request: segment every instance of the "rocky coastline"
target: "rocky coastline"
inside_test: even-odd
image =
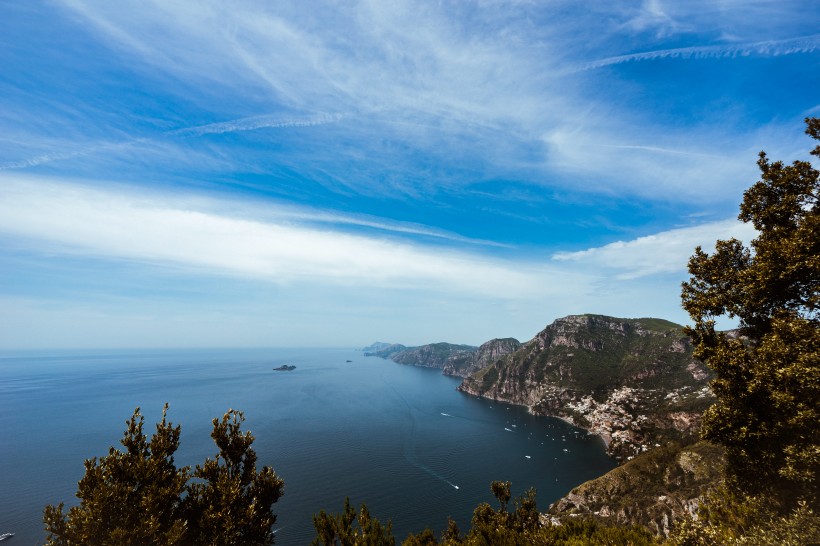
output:
[[[557,319],[525,344],[511,338],[491,340],[477,348],[439,343],[414,349],[390,344],[376,354],[404,364],[440,368],[443,373],[464,378],[457,390],[466,394],[527,408],[532,414],[558,418],[600,437],[607,451],[622,465],[606,475],[581,485],[551,506],[548,517],[558,521],[566,517],[585,516],[620,524],[640,524],[658,534],[667,534],[674,520],[695,510],[706,489],[717,479],[724,460],[716,447],[697,441],[702,413],[715,401],[709,386],[711,371],[693,357],[693,348],[681,325],[658,319],[626,319],[594,315],[576,315]]]

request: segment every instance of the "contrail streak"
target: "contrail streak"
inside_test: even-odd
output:
[[[209,134],[220,134],[269,128],[288,128],[317,126],[337,122],[349,116],[345,114],[323,114],[315,116],[302,118],[284,118],[272,115],[255,116],[167,131],[160,134],[165,136],[186,138],[203,136]],[[77,150],[44,154],[26,159],[4,163],[0,163],[0,171],[16,169],[22,169],[56,161],[68,159],[83,155],[88,155],[104,150],[121,147],[126,147],[136,143],[156,140],[151,138],[140,138],[113,144],[90,146]]]
[[[581,66],[578,71],[585,71],[628,62],[669,58],[695,59],[710,58],[729,58],[741,56],[749,56],[754,54],[766,56],[778,56],[802,53],[810,53],[820,49],[820,34],[785,40],[775,40],[729,45],[700,46],[658,50],[617,56],[596,60]]]
[[[266,128],[310,127],[337,122],[347,116],[340,114],[330,115],[324,114],[306,118],[283,118],[272,115],[267,115],[250,117],[174,130],[164,133],[170,136],[202,136],[208,134],[219,134],[242,131],[248,131]]]

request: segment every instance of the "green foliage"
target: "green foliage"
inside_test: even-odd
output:
[[[450,518],[439,542],[429,528],[418,534],[411,534],[402,542],[402,546],[652,546],[658,543],[646,530],[635,528],[604,527],[590,520],[571,520],[561,525],[542,524],[536,503],[535,490],[530,490],[513,501],[513,506],[510,510],[511,490],[510,482],[494,481],[491,485],[491,489],[499,504],[498,509],[494,509],[488,504],[484,503],[475,508],[469,532],[463,536],[455,522]],[[358,517],[346,498],[344,510],[341,514],[327,514],[323,511],[313,517],[317,535],[312,544],[316,546],[380,546],[395,545],[395,540],[390,533],[390,523],[385,527],[372,518],[363,504]]]
[[[371,516],[366,506],[362,503],[358,515],[351,505],[348,498],[346,498],[342,514],[328,514],[323,510],[313,516],[314,526],[317,532],[317,537],[313,540],[312,545],[317,546],[395,546],[395,539],[391,533],[392,525],[389,521],[386,526],[382,525],[379,520]]]
[[[491,490],[499,503],[499,509],[495,510],[488,504],[484,503],[479,505],[474,511],[470,530],[463,544],[478,545],[498,545],[531,544],[540,529],[539,513],[537,509],[535,490],[531,489],[514,501],[514,509],[509,512],[508,507],[511,496],[511,486],[510,482],[493,481],[491,485]]]
[[[284,482],[271,468],[264,466],[260,472],[256,468],[257,455],[251,446],[255,438],[249,432],[241,433],[240,427],[245,418],[242,412],[230,410],[220,420],[213,419],[214,428],[211,435],[220,451],[214,459],[207,459],[203,465],[197,465],[192,477],[202,481],[195,481],[189,486],[184,505],[190,528],[188,537],[192,544],[210,544],[223,546],[240,545],[265,545],[274,543],[272,527],[277,518],[271,511],[271,507],[282,495]]]
[[[111,447],[107,456],[85,460],[86,475],[80,480],[77,493],[80,503],[65,512],[63,504],[45,507],[44,524],[48,535],[46,546],[101,546],[214,544],[261,545],[274,543],[270,525],[276,520],[270,509],[282,493],[283,482],[268,467],[256,472],[256,456],[251,446],[253,435],[240,432],[242,413],[231,410],[219,421],[215,419],[212,436],[219,448],[219,454],[191,473],[189,467],[176,468],[173,455],[179,447],[180,427],[167,422],[167,403],[161,420],[149,441],[143,430],[144,419],[138,407],[127,424],[121,444],[126,448],[122,451]],[[189,483],[191,476],[203,481]]]
[[[179,544],[186,530],[186,524],[180,515],[180,497],[187,481],[188,468],[176,469],[173,456],[179,445],[180,427],[173,427],[166,419],[167,403],[161,420],[149,441],[143,430],[144,419],[137,408],[128,422],[121,442],[126,450],[120,451],[111,447],[108,456],[85,460],[85,475],[79,482],[77,496],[82,502],[65,513],[62,502],[58,507],[47,506],[44,512],[44,523],[49,536],[45,544],[52,546],[89,545],[111,546],[152,544],[163,545]]]
[[[805,546],[811,544],[820,543],[820,518],[805,501],[798,502],[794,510],[786,514],[781,514],[780,505],[773,505],[770,498],[760,497],[742,497],[727,487],[720,487],[709,495],[700,510],[700,517],[696,520],[687,520],[675,528],[666,543],[670,546]]]
[[[762,178],[745,192],[738,219],[752,223],[759,233],[748,248],[736,239],[717,241],[715,252],[711,256],[698,247],[688,263],[691,279],[682,286],[682,302],[695,324],[687,330],[696,345],[695,355],[709,365],[718,375],[711,385],[718,401],[704,414],[703,437],[726,447],[729,485],[751,495],[765,495],[787,514],[802,499],[815,502],[820,491],[820,356],[820,209],[818,205],[820,173],[805,161],[796,161],[791,165],[769,161],[762,151],[758,163]],[[740,319],[740,337],[714,331],[715,318],[723,315]],[[820,119],[807,119],[807,134],[820,140]],[[820,157],[820,145],[810,153]]]

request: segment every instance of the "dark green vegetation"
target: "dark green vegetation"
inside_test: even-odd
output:
[[[283,493],[283,480],[270,468],[256,469],[256,455],[251,446],[254,440],[252,434],[239,430],[244,417],[241,412],[230,410],[220,420],[214,419],[212,437],[219,450],[214,459],[208,459],[192,471],[189,467],[176,468],[173,457],[179,445],[180,429],[166,420],[167,405],[151,439],[143,431],[144,419],[137,408],[128,422],[122,441],[124,452],[111,447],[107,456],[85,460],[86,475],[80,480],[77,493],[81,503],[64,512],[64,505],[46,507],[44,513],[45,528],[49,535],[46,544],[55,546],[200,545],[259,545],[274,544],[272,526],[277,518],[270,509]]]
[[[181,429],[166,420],[167,404],[162,419],[149,439],[143,431],[144,420],[138,408],[129,420],[121,442],[125,450],[110,449],[108,455],[85,461],[86,474],[79,483],[77,495],[81,503],[65,512],[63,504],[45,507],[44,520],[48,534],[47,545],[72,546],[171,545],[258,546],[274,544],[272,527],[277,518],[270,509],[283,493],[283,481],[268,466],[257,472],[252,434],[240,430],[244,418],[241,412],[230,410],[220,420],[214,419],[212,436],[219,450],[214,459],[208,459],[192,471],[189,467],[176,468],[173,456],[178,447]],[[604,546],[640,546],[656,544],[650,533],[638,528],[608,528],[591,521],[572,521],[560,526],[542,525],[542,516],[537,509],[535,491],[529,491],[510,506],[510,482],[493,482],[491,488],[499,503],[498,510],[485,503],[475,509],[470,530],[463,536],[453,520],[449,520],[439,542],[430,529],[409,537],[402,543],[409,546],[436,545],[497,545],[540,544],[558,546],[597,545]],[[322,511],[314,516],[315,545],[376,546],[396,544],[389,522],[384,526],[362,505],[357,513],[346,499],[342,514],[328,514]]]
[[[529,490],[510,505],[511,495],[511,483],[496,481],[491,484],[491,489],[499,504],[497,509],[484,502],[474,509],[470,530],[463,535],[453,520],[449,519],[446,527],[439,538],[429,529],[417,534],[411,534],[402,542],[402,546],[505,546],[532,545],[555,546],[649,546],[658,544],[656,539],[644,529],[633,527],[629,528],[605,527],[591,520],[569,521],[559,526],[543,525],[543,517],[538,510],[535,491]],[[343,514],[328,515],[323,511],[313,519],[318,534],[313,546],[394,546],[397,540],[390,534],[390,523],[384,526],[369,515],[366,506],[362,505],[358,517],[346,499]]]
[[[363,503],[357,515],[357,513],[350,504],[349,499],[346,499],[342,514],[328,514],[323,510],[314,516],[314,526],[317,532],[317,536],[312,543],[316,546],[325,545],[331,546],[336,544],[369,546],[396,544],[391,532],[391,522],[384,526],[376,519],[370,516],[369,512]]]
[[[820,174],[808,161],[770,162],[762,151],[758,163],[762,178],[745,192],[738,219],[752,223],[759,233],[748,248],[736,239],[717,241],[715,251],[711,256],[698,247],[689,262],[690,279],[682,288],[683,305],[695,323],[688,331],[696,343],[695,354],[717,373],[712,385],[717,402],[704,413],[703,437],[725,447],[727,460],[725,488],[713,494],[701,520],[682,530],[676,539],[678,544],[721,544],[739,541],[753,530],[799,543],[820,541],[818,518],[809,508],[817,506],[820,483],[820,306]],[[726,315],[740,319],[739,336],[714,331],[714,318]],[[807,134],[820,141],[820,118],[807,119]],[[810,154],[820,158],[819,145]]]
[[[758,163],[763,179],[746,191],[738,219],[753,223],[759,234],[748,249],[738,240],[717,241],[715,254],[708,255],[698,248],[688,264],[692,279],[683,284],[682,300],[695,325],[688,331],[696,343],[696,354],[718,373],[713,385],[718,401],[705,415],[703,437],[727,446],[728,473],[734,485],[752,493],[767,493],[792,506],[797,499],[818,496],[820,481],[820,442],[817,435],[820,418],[820,339],[818,307],[820,303],[820,222],[818,173],[808,162],[796,161],[792,166],[769,162],[763,152]],[[723,315],[740,318],[740,337],[732,337],[714,331],[714,318]],[[809,133],[819,139],[820,119],[809,123]],[[820,157],[820,145],[812,153]]]

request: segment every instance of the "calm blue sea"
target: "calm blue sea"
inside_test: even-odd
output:
[[[474,506],[493,500],[488,487],[492,480],[511,480],[516,495],[533,486],[538,490],[539,507],[545,508],[569,489],[614,467],[600,440],[553,418],[535,418],[522,409],[457,393],[458,380],[442,376],[439,371],[405,366],[345,349],[258,349],[248,350],[65,351],[57,353],[5,353],[0,356],[0,531],[17,533],[8,546],[41,544],[44,539],[41,518],[45,504],[74,503],[77,482],[83,475],[83,459],[102,455],[121,438],[125,423],[137,405],[143,409],[148,432],[160,418],[163,403],[170,402],[170,420],[182,426],[182,445],[176,463],[193,465],[216,453],[210,436],[211,420],[232,407],[246,412],[246,429],[253,431],[259,463],[271,466],[285,479],[285,496],[276,504],[278,545],[306,545],[313,539],[312,514],[321,510],[339,512],[347,495],[355,505],[365,502],[376,518],[391,519],[398,539],[429,526],[439,534],[449,514],[466,530]],[[292,372],[271,371],[284,363],[298,367]]]

